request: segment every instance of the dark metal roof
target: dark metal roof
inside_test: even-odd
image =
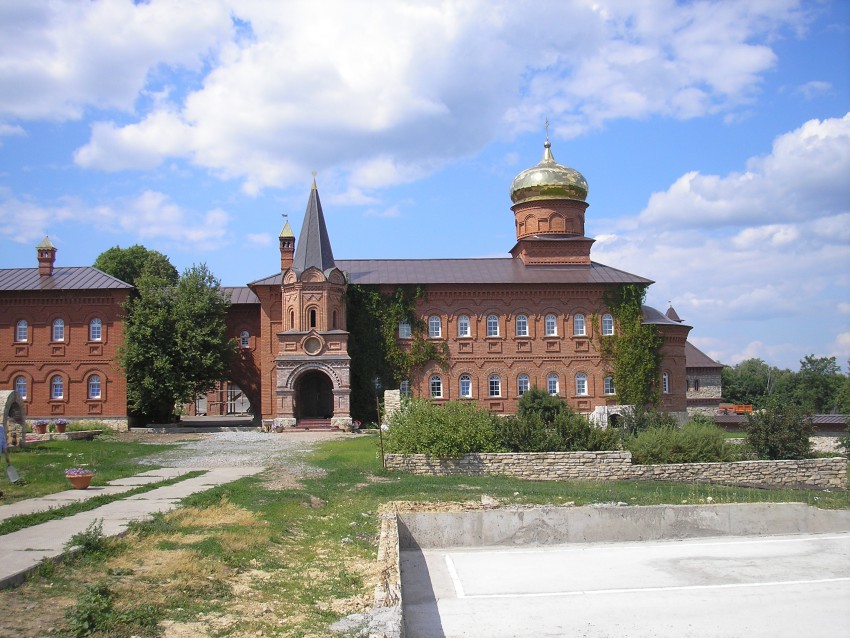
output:
[[[298,276],[309,268],[317,268],[323,272],[327,272],[335,267],[334,259],[317,188],[314,180],[304,219],[297,242],[292,267]]]
[[[824,428],[833,428],[842,429],[846,428],[846,421],[850,415],[830,414],[816,414],[811,417],[813,426]],[[720,425],[742,425],[747,424],[748,420],[746,416],[734,414],[718,414],[714,416],[715,422]]]
[[[133,286],[92,267],[59,267],[54,269],[53,274],[49,276],[40,276],[38,268],[0,269],[0,291],[49,291],[72,290],[119,289],[132,289]]]
[[[684,324],[674,321],[667,317],[667,316],[656,309],[647,305],[642,305],[643,319],[643,324],[660,325],[668,325],[689,327]]]
[[[681,322],[683,321],[673,307],[670,305],[665,314],[670,319],[677,322]]]
[[[685,348],[686,364],[686,368],[722,368],[725,366],[717,362],[712,359],[705,354],[688,341],[686,341]]]
[[[232,304],[256,304],[260,303],[259,299],[247,286],[233,287],[223,287],[220,288],[222,293],[225,297],[229,298]]]

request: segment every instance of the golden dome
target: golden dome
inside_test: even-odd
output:
[[[538,200],[567,199],[585,201],[588,193],[588,185],[583,175],[574,169],[557,164],[550,150],[551,146],[548,138],[544,145],[544,152],[542,161],[537,165],[519,173],[513,181],[510,191],[512,202],[516,204]]]

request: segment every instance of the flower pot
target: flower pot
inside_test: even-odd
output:
[[[35,425],[33,426],[35,433],[40,434],[46,434],[47,432],[47,425]]]
[[[59,423],[55,424],[55,431],[58,433],[65,433],[67,425],[65,424],[57,424]]]
[[[71,483],[73,488],[82,490],[88,488],[92,479],[94,475],[92,474],[81,474],[77,475],[65,475]]]

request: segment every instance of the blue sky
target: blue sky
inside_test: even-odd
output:
[[[690,341],[724,364],[755,357],[795,371],[804,355],[836,356],[846,371],[850,350],[850,2],[776,0],[739,2],[511,1],[406,2],[205,0],[173,2],[3,0],[0,4],[0,267],[35,266],[35,245],[47,234],[58,248],[58,265],[90,265],[104,249],[138,243],[167,254],[179,270],[204,261],[225,285],[241,285],[273,273],[280,263],[276,238],[286,213],[297,235],[315,171],[336,258],[417,258],[506,256],[515,239],[508,189],[515,174],[540,160],[547,117],[555,160],[582,172],[589,184],[587,234],[595,238],[593,260],[654,279],[647,302],[664,311],[669,301],[693,328]]]

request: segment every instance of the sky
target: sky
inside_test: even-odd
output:
[[[516,239],[508,189],[515,175],[541,160],[547,128],[556,161],[580,171],[589,183],[586,235],[595,238],[593,261],[653,279],[646,302],[663,311],[671,304],[692,329],[690,342],[728,366],[753,357],[795,371],[805,355],[835,356],[846,372],[850,352],[850,0],[679,2],[664,0],[469,0],[417,1],[299,0],[67,1],[0,0],[0,268],[35,267],[35,246],[46,234],[57,247],[57,266],[91,265],[104,249],[140,244],[166,254],[179,271],[204,262],[224,285],[243,285],[279,271],[278,235],[287,216],[297,236],[315,174],[336,259],[506,257]]]

